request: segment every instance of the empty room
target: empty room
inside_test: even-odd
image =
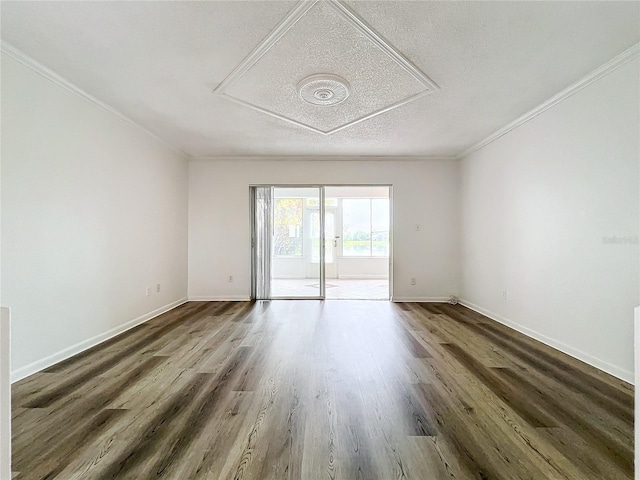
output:
[[[190,1],[1,1],[0,233],[0,480],[209,479],[369,480],[522,479],[618,480],[635,478],[635,397],[640,331],[640,1],[380,1],[358,0]]]

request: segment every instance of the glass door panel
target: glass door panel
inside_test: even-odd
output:
[[[273,212],[273,240],[271,293],[273,298],[317,298],[321,296],[321,270],[319,261],[321,241],[319,219],[313,217],[313,213],[318,211],[321,195],[321,187],[274,187]]]
[[[337,249],[339,237],[336,237],[336,222],[337,216],[334,208],[325,207],[325,221],[324,226],[325,232],[324,236],[325,254],[325,278],[337,278]],[[310,212],[311,223],[314,234],[314,249],[310,260],[314,269],[320,261],[320,215],[319,209]]]

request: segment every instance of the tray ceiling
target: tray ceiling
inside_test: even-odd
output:
[[[640,40],[640,3],[609,1],[498,2],[404,1],[193,1],[138,2],[134,1],[2,1],[1,33],[3,41],[192,156],[455,156],[559,92]],[[316,106],[300,97],[309,94],[313,96],[348,95],[333,106]],[[337,84],[307,84],[319,74],[337,75]]]

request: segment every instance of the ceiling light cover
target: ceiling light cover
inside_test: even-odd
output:
[[[336,75],[324,74],[320,74],[310,76],[302,80],[298,85],[298,93],[303,100],[311,104],[319,106],[329,106],[336,105],[346,100],[350,93],[350,88],[348,82],[344,79]]]

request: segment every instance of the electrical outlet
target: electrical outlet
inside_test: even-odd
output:
[[[149,296],[150,294],[150,287],[146,287],[146,296]]]
[[[229,283],[233,283],[234,280],[233,275],[229,275],[228,280]]]
[[[158,294],[161,290],[161,285],[159,282],[156,286],[156,291]]]
[[[421,226],[420,224],[416,224],[415,227],[415,231],[417,232],[421,231]]]
[[[412,277],[410,281],[411,286],[412,285],[416,285],[416,278],[414,277]]]

